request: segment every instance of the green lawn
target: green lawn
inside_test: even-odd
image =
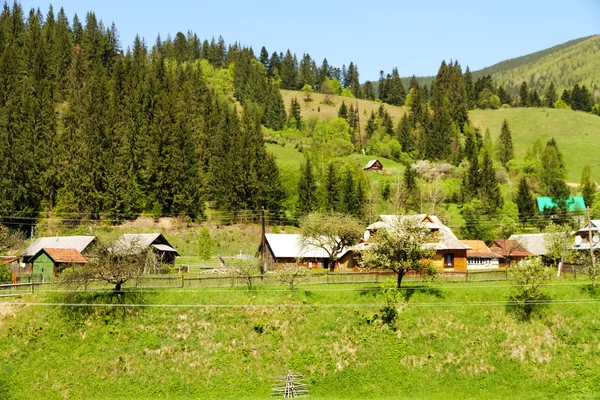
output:
[[[542,318],[520,323],[503,305],[511,289],[510,282],[439,284],[406,287],[398,321],[394,330],[374,318],[383,303],[382,293],[367,286],[310,286],[291,291],[282,288],[175,290],[130,294],[125,303],[143,304],[147,307],[65,307],[33,305],[39,303],[64,302],[63,293],[38,293],[16,300],[30,305],[12,306],[0,301],[0,399],[61,398],[268,398],[273,378],[291,370],[303,374],[310,385],[311,398],[523,399],[592,399],[600,396],[599,292],[590,291],[584,281],[559,280],[546,289],[558,304],[547,306]],[[95,299],[82,295],[69,301],[103,303],[113,301],[111,294],[98,294]]]
[[[473,110],[468,114],[473,124],[482,129],[482,135],[489,127],[493,140],[498,137],[504,118],[508,121],[512,134],[515,150],[515,156],[522,160],[527,150],[531,148],[536,140],[540,139],[543,145],[553,137],[557,140],[558,146],[564,157],[568,171],[568,181],[579,183],[584,164],[596,165],[600,164],[600,117],[586,113],[560,109],[519,108],[511,109],[487,110]],[[600,168],[592,168],[592,176],[600,182]]]

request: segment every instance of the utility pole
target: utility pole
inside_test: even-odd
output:
[[[593,239],[591,223],[590,212],[590,208],[591,207],[587,206],[587,210],[588,228],[588,238],[590,249],[590,254],[592,267],[594,270],[595,264],[595,258],[593,248],[594,242],[593,244]]]
[[[265,218],[265,210],[263,206],[262,208],[261,221],[262,229],[261,246],[262,250],[261,254],[262,260],[262,264],[261,275],[265,274],[267,269],[265,253],[266,253],[265,242],[266,235]]]

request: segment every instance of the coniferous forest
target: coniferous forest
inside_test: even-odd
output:
[[[218,212],[227,221],[234,221],[243,212],[256,219],[263,209],[274,215],[281,214],[288,197],[274,157],[266,151],[262,130],[304,129],[299,103],[295,98],[287,111],[279,89],[302,90],[309,99],[312,92],[349,97],[349,108],[342,104],[337,118],[329,123],[325,132],[347,151],[376,153],[376,130],[393,139],[389,143],[393,157],[407,166],[403,182],[409,198],[414,190],[415,172],[410,163],[423,159],[465,165],[460,201],[471,205],[478,214],[495,214],[504,204],[493,169],[494,158],[508,169],[514,156],[509,127],[505,125],[494,155],[479,130],[470,123],[468,111],[475,108],[524,107],[548,106],[598,112],[589,89],[576,85],[559,96],[552,84],[543,97],[524,82],[518,92],[494,83],[489,75],[474,80],[468,67],[464,73],[458,62],[442,62],[438,74],[428,86],[413,77],[406,88],[396,68],[389,74],[381,73],[379,82],[360,82],[357,64],[335,68],[325,58],[320,66],[306,53],[299,59],[290,51],[269,53],[263,46],[257,56],[252,49],[236,43],[227,45],[221,37],[204,41],[191,32],[163,39],[159,36],[151,46],[138,36],[126,49],[120,42],[116,25],[106,26],[90,11],[82,22],[77,15],[70,19],[62,8],[57,13],[51,6],[45,15],[33,9],[26,13],[16,1],[12,6],[5,3],[0,16],[0,202],[4,224],[15,227],[30,224],[43,212],[71,219],[100,219],[116,223],[142,215],[183,217],[200,221],[210,212]],[[318,209],[364,215],[368,183],[360,167],[333,160],[321,166],[321,176],[315,177],[311,160],[307,156],[297,187],[299,197],[295,212],[306,213]],[[359,131],[359,113],[351,103],[351,98],[362,98],[405,107],[408,112],[396,124],[383,108],[369,116],[364,133]],[[561,196],[569,190],[546,182],[539,178],[543,194]]]

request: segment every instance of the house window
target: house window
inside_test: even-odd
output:
[[[447,268],[453,268],[454,266],[454,255],[452,254],[444,254],[444,267]]]

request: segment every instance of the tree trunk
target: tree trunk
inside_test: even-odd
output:
[[[121,285],[122,285],[121,283],[117,283],[116,285],[115,283],[115,287],[114,291],[117,292],[121,292]]]
[[[335,263],[336,263],[334,259],[330,258],[329,261],[329,270],[330,272],[334,272],[335,267]]]
[[[401,288],[401,285],[403,277],[406,274],[403,272],[397,272],[398,277],[397,278],[397,288]]]

